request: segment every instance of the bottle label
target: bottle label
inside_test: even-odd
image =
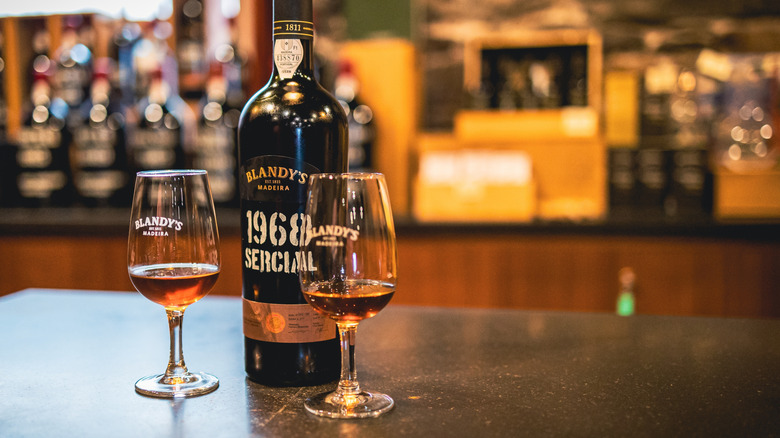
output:
[[[241,182],[240,186],[242,199],[252,201],[285,202],[293,203],[302,205],[306,199],[306,192],[309,174],[320,172],[317,168],[307,163],[283,156],[271,155],[252,157],[242,165],[240,171]]]
[[[75,165],[78,168],[110,168],[115,162],[117,157],[116,152],[117,132],[105,126],[85,126],[77,129],[74,134],[73,152]]]
[[[319,314],[308,304],[279,304],[256,302],[244,298],[243,305],[244,335],[249,338],[260,341],[283,343],[303,343],[323,341],[333,339],[336,335],[336,328],[335,323]]]
[[[40,128],[23,128],[18,132],[17,141],[20,149],[55,149],[61,146],[62,135],[60,130],[52,127],[44,127]]]
[[[20,194],[25,198],[38,198],[43,199],[51,197],[53,193],[64,188],[67,182],[67,175],[61,171],[52,170],[50,171],[28,172],[22,172],[17,179],[17,183]]]
[[[236,181],[235,134],[233,130],[225,126],[215,126],[201,125],[195,142],[196,146],[192,161],[193,167],[208,170],[212,196],[215,202],[227,202],[231,200],[236,192]]]
[[[137,128],[128,134],[128,146],[131,152],[130,154],[136,166],[142,169],[158,169],[169,168],[176,163],[176,151],[180,134],[178,130],[143,128]]]
[[[320,172],[317,168],[302,161],[283,156],[266,155],[251,158],[243,163],[240,170],[242,208],[241,225],[242,231],[242,270],[245,288],[250,288],[256,300],[244,299],[244,333],[246,337],[261,341],[290,343],[322,341],[335,338],[335,322],[318,313],[304,301],[298,280],[299,269],[313,270],[312,254],[299,251],[300,243],[308,237],[311,224],[304,212],[309,174]],[[290,304],[269,303],[271,296],[279,298]]]
[[[274,45],[274,61],[278,72],[282,79],[287,79],[291,78],[303,60],[304,54],[303,47],[299,39],[292,39],[286,38],[284,39],[276,39]]]
[[[59,65],[55,74],[55,83],[63,100],[72,107],[78,106],[84,100],[84,84],[88,82],[88,73],[85,67],[75,63],[71,66]],[[65,62],[72,62],[71,59]]]
[[[111,196],[125,184],[128,176],[123,172],[118,170],[94,170],[92,171],[85,171],[77,172],[74,177],[74,184],[77,190],[80,195],[89,198],[105,199]]]

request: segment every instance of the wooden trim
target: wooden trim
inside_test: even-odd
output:
[[[46,17],[46,24],[49,34],[49,56],[53,61],[56,57],[56,53],[60,46],[62,41],[63,21],[63,15],[52,15]]]
[[[22,71],[20,57],[18,31],[18,19],[15,17],[9,17],[4,19],[2,28],[4,45],[3,43],[5,62],[4,83],[3,83],[7,104],[7,127],[9,135],[15,136],[21,124],[22,101],[23,101]]]

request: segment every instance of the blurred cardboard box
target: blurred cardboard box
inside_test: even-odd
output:
[[[524,222],[533,220],[536,213],[536,185],[533,176],[531,158],[524,151],[495,149],[471,149],[459,147],[453,136],[448,135],[430,136],[421,137],[417,177],[415,182],[414,213],[417,220],[433,222],[469,221],[492,222]]]

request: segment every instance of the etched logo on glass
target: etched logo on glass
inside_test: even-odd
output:
[[[154,216],[152,217],[147,217],[136,220],[134,224],[136,230],[144,229],[141,234],[144,236],[159,237],[169,236],[170,232],[182,230],[183,222],[172,218]]]

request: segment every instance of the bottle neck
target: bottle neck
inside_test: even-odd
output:
[[[314,62],[313,43],[314,31],[312,5],[312,0],[274,0],[274,9],[273,36],[274,37],[273,56],[274,78],[278,80],[290,79],[294,77],[299,77],[314,80]]]

